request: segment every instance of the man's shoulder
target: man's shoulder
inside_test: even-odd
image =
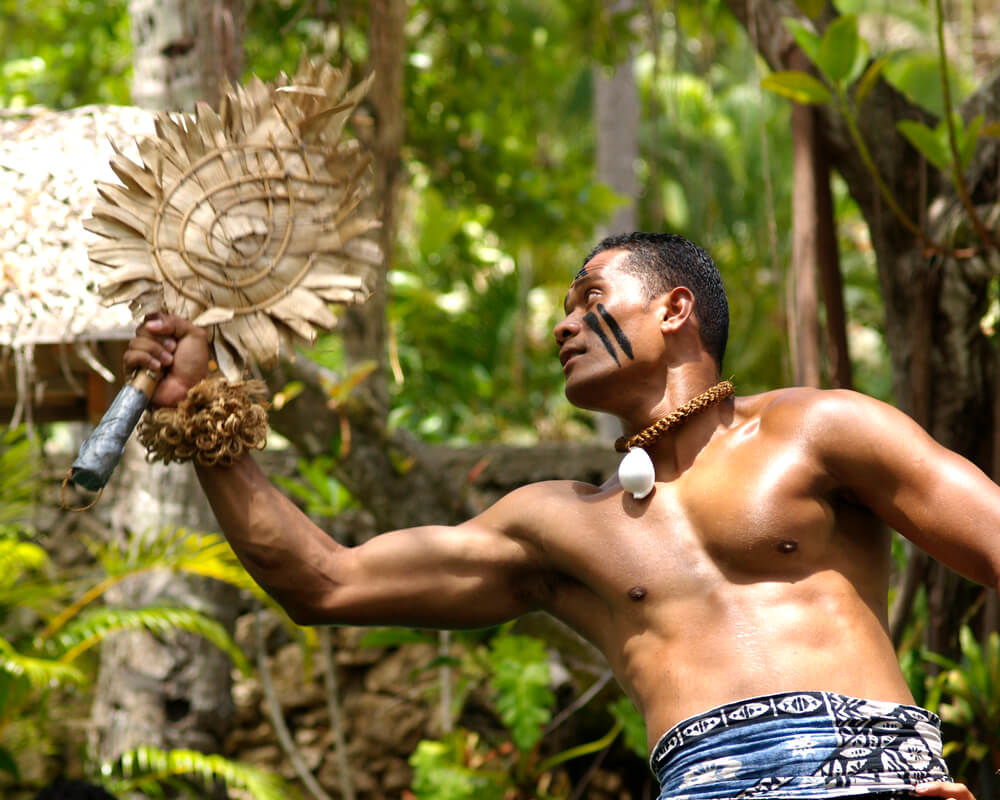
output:
[[[793,437],[801,443],[811,442],[815,445],[826,446],[832,443],[849,444],[860,439],[869,439],[880,431],[885,433],[898,427],[912,425],[912,420],[891,405],[857,391],[842,389],[818,389],[807,387],[788,387],[760,394],[738,398],[736,408],[737,422],[754,422],[759,425],[761,431],[783,437]]]
[[[477,518],[511,534],[535,538],[570,520],[578,513],[586,513],[589,503],[603,495],[604,491],[601,487],[575,480],[549,480],[525,485],[508,493],[498,500]]]
[[[869,413],[890,412],[891,406],[857,391],[842,389],[819,389],[808,387],[786,387],[754,395],[737,397],[736,408],[737,417],[745,419],[758,419],[772,423],[813,421],[828,417],[832,418],[859,413]]]

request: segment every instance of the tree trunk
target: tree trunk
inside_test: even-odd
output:
[[[639,157],[639,97],[630,53],[626,59],[612,67],[599,64],[593,66],[594,87],[593,108],[596,145],[596,168],[598,181],[606,185],[623,198],[609,219],[598,232],[598,237],[634,231],[638,228],[638,189],[635,167]],[[612,441],[622,434],[619,420],[610,415],[599,412],[596,416],[597,430],[603,440]],[[607,13],[619,13],[634,8],[634,0],[604,0]]]
[[[98,754],[101,759],[114,759],[125,750],[141,745],[169,748],[190,748],[209,753],[220,753],[234,710],[230,692],[229,658],[201,638],[184,633],[160,638],[139,631],[118,634],[102,648],[100,674],[95,694],[94,717]],[[218,86],[220,69],[235,70],[242,60],[238,53],[236,0],[197,3],[133,0],[130,6],[135,44],[134,102],[144,107],[159,109],[189,109],[205,96],[205,86]],[[134,545],[136,538],[154,537],[165,528],[215,529],[216,524],[189,465],[148,465],[143,449],[133,440],[129,444],[112,484],[116,499],[112,525],[113,540],[125,548]],[[131,609],[151,605],[199,609],[232,629],[239,606],[238,591],[217,582],[162,572],[125,582],[108,594],[108,602]],[[208,38],[212,33],[223,33],[222,41]],[[200,59],[205,53],[216,54],[206,63]]]
[[[816,201],[819,177],[815,170],[813,116],[809,106],[794,104],[791,117],[794,159],[792,268],[790,272],[790,291],[786,294],[791,304],[788,310],[790,349],[792,354],[793,381],[796,385],[820,388],[821,382],[820,348],[819,341],[818,269],[819,223]]]

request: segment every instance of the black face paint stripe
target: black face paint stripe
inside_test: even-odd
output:
[[[574,277],[574,281],[578,280],[587,275],[587,270],[586,265],[583,265]]]
[[[583,319],[588,325],[598,336],[611,356],[615,361],[617,366],[621,366],[620,361],[611,342],[603,330],[597,317],[593,312],[588,312],[584,315]]]
[[[630,342],[611,313],[607,311],[605,307],[599,303],[597,307],[598,312],[604,320],[620,347],[630,360],[634,360],[634,357]]]

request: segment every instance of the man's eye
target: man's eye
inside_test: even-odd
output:
[[[595,288],[588,288],[584,293],[584,299],[587,301],[593,297],[599,294],[599,290]]]

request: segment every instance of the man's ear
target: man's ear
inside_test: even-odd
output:
[[[659,302],[662,313],[660,325],[663,333],[673,332],[679,329],[692,317],[694,310],[694,295],[687,287],[678,286],[661,296]]]

